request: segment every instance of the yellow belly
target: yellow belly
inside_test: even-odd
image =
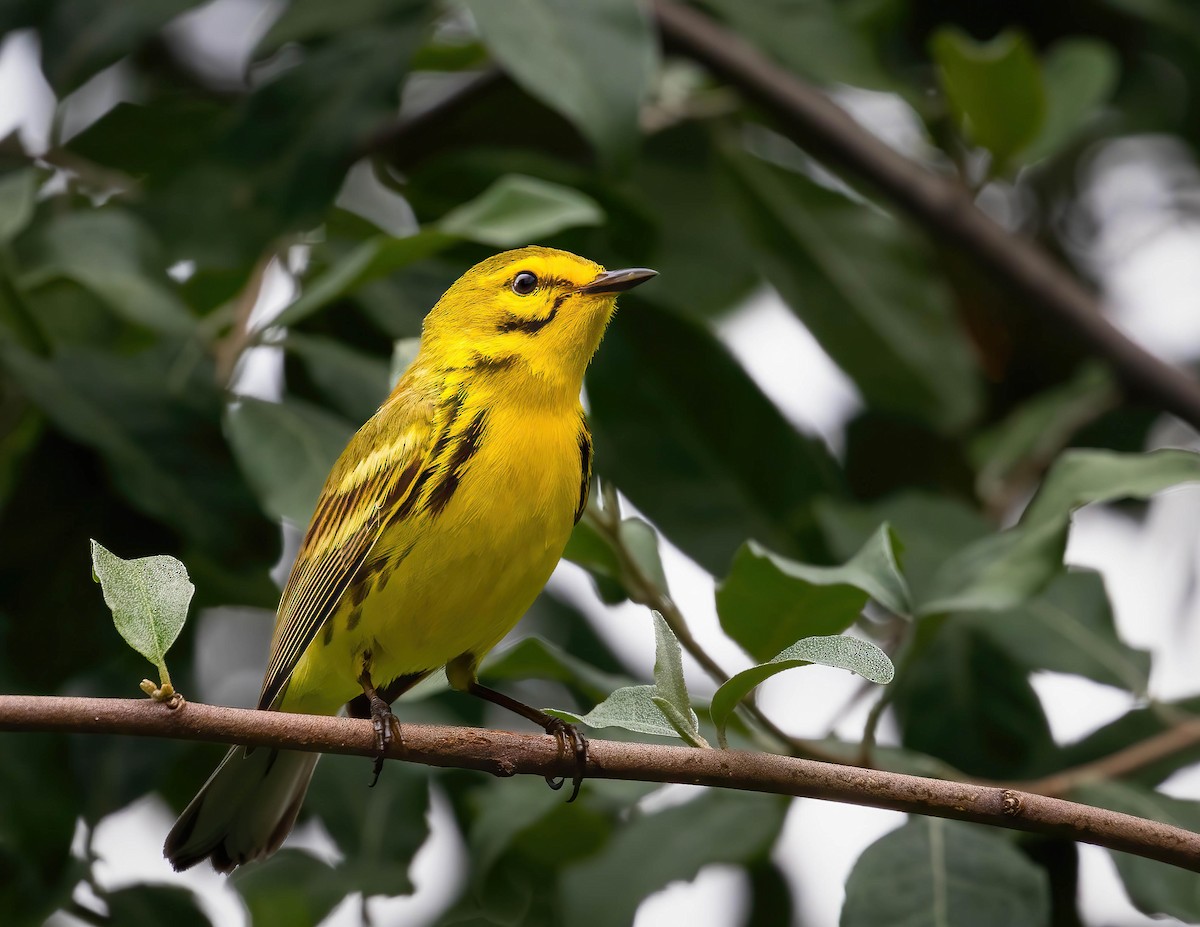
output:
[[[379,686],[399,676],[438,669],[464,653],[481,657],[507,634],[536,598],[555,567],[570,534],[580,495],[579,415],[576,409],[532,414],[494,408],[489,413],[488,434],[446,507],[436,515],[424,512],[394,530],[386,530],[372,554],[398,561],[392,571],[378,575],[369,594],[356,606],[345,596],[326,628],[315,637],[296,666],[281,708],[291,711],[332,713],[361,691],[357,680],[366,650],[370,652],[373,680]]]

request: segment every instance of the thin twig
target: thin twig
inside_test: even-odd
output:
[[[667,592],[659,587],[642,569],[621,538],[619,529],[620,511],[610,504],[600,513],[589,507],[586,516],[592,525],[610,544],[618,559],[624,589],[631,601],[655,610],[661,614],[683,648],[719,686],[731,677],[693,636],[685,616]],[[788,749],[792,755],[828,762],[839,762],[843,758],[810,741],[790,735],[775,724],[752,699],[744,699],[738,707],[756,721],[759,726]]]
[[[685,783],[843,802],[1034,832],[1098,845],[1200,872],[1200,834],[1129,815],[1016,790],[932,779],[762,753],[590,740],[586,778]],[[149,700],[0,696],[0,731],[124,734],[172,739],[262,746],[373,757],[378,751],[374,730],[367,720],[216,707],[189,702],[174,710]],[[480,770],[500,776],[519,774],[558,777],[572,775],[577,760],[563,754],[553,737],[477,729],[405,724],[403,743],[395,743],[387,750],[390,758],[432,766]]]
[[[1200,718],[1191,718],[1155,735],[1102,758],[1018,785],[1022,789],[1053,797],[1063,796],[1084,785],[1098,781],[1123,778],[1160,761],[1200,744]]]
[[[896,152],[866,130],[823,93],[777,65],[737,35],[697,10],[669,0],[655,0],[654,9],[666,46],[701,63],[773,115],[782,132],[831,164],[841,166],[863,177],[950,246],[967,252],[1022,300],[1062,326],[1112,367],[1128,394],[1148,400],[1200,430],[1200,382],[1138,346],[1107,321],[1094,294],[1030,240],[1012,234],[976,207],[967,190]]]

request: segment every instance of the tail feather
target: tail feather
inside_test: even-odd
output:
[[[184,811],[166,838],[164,854],[178,872],[209,858],[217,872],[230,872],[238,865],[270,856],[280,845],[294,825],[320,754],[259,748],[248,753],[241,747],[233,747],[208,781]]]

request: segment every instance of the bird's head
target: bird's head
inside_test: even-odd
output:
[[[421,351],[429,365],[445,368],[474,368],[480,377],[503,373],[518,376],[532,376],[549,390],[578,395],[586,367],[595,352],[615,308],[617,294],[652,278],[657,272],[642,268],[608,271],[600,265],[565,251],[532,246],[497,254],[472,267],[449,288],[425,319]]]

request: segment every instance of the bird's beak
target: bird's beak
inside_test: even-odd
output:
[[[578,292],[591,295],[600,294],[616,293],[631,289],[657,276],[659,272],[646,268],[629,268],[604,272],[599,275],[591,282],[579,288]]]

